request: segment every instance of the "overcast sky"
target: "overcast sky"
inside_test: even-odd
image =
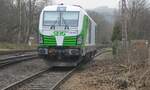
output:
[[[72,4],[71,5],[75,4],[80,5],[84,8],[86,9],[90,9],[102,6],[106,6],[112,8],[118,8],[118,1],[120,0],[54,0],[56,4],[64,3],[65,4],[70,4],[68,5]]]

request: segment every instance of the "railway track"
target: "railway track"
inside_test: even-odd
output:
[[[3,90],[57,90],[69,77],[70,79],[70,77],[73,73],[74,72],[83,64],[79,64],[77,67],[71,68],[63,68],[63,70],[59,68],[60,69],[49,68],[51,69],[46,69],[30,76],[26,78],[12,84],[2,89]],[[96,57],[101,54],[109,51],[107,51],[106,49],[106,51],[102,51],[102,52],[97,54],[95,57]]]
[[[17,50],[5,51],[0,51],[0,55],[4,55],[13,54],[17,54],[20,53],[18,54],[22,53],[20,54],[30,52],[36,52],[38,50],[34,49],[32,50]]]
[[[79,69],[77,68],[81,68],[79,67],[83,65],[81,64],[79,64],[78,67],[76,67],[73,69],[67,74],[59,81],[50,89],[48,90],[59,90],[59,87],[66,81],[70,78],[74,71],[75,72],[77,70]],[[99,49],[97,53],[94,57],[94,58],[97,57],[102,54],[108,52],[112,51],[111,50],[101,49],[100,50]],[[84,64],[88,62],[89,61],[85,61],[85,62],[82,63]]]
[[[48,70],[49,72],[49,69],[45,69],[45,70],[39,72],[28,77],[24,79],[14,83],[2,89],[3,90],[16,90],[17,87],[25,83],[26,82],[30,81],[36,78],[42,74],[47,72]]]
[[[6,58],[0,59],[0,67],[4,67],[4,66],[16,63],[27,60],[33,59],[38,57],[37,54],[23,54],[21,55],[15,56],[11,56]]]
[[[98,48],[97,54],[93,57],[96,57],[102,54],[102,53],[111,52],[113,50],[109,49],[108,50],[104,48],[105,49],[101,49],[99,50]]]
[[[76,70],[76,68],[57,69],[49,68],[51,69],[46,69],[30,76],[24,79],[14,83],[0,90],[23,90],[21,89],[25,90],[23,89],[28,90],[54,90],[58,84],[64,80]],[[46,80],[45,81],[41,83],[39,82],[44,80],[44,79]],[[47,84],[47,82],[46,84],[47,80],[51,81]],[[46,78],[50,78],[49,79],[45,79]]]

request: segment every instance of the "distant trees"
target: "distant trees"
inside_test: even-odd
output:
[[[133,40],[149,40],[150,42],[150,17],[149,19],[150,15],[150,5],[148,0],[128,0],[127,5],[127,10],[126,17],[125,17],[127,20],[127,29],[128,41],[127,43],[130,48],[132,42],[130,41]],[[124,20],[120,17],[123,17],[119,14],[117,15],[116,16],[116,25],[115,23],[114,28],[112,36],[113,49],[113,53],[116,54],[118,49],[122,48],[121,49],[120,51],[119,49],[119,54],[122,50],[123,51],[124,48],[121,47],[124,45],[120,44],[124,42],[120,42],[122,39],[122,23],[123,25],[122,20]],[[124,50],[125,52],[126,54],[126,50]]]
[[[0,0],[0,35],[1,33],[0,38],[3,42],[4,41],[9,40],[7,34],[11,29],[10,27],[15,28],[16,25],[14,23],[10,24],[11,19],[13,22],[14,20],[15,19],[11,17],[15,14],[10,13],[12,14],[8,14],[8,12],[10,12],[14,11],[14,8],[12,8],[11,4],[12,3],[7,0]],[[3,38],[4,37],[6,38]]]
[[[150,40],[150,17],[149,19],[150,15],[150,8],[149,1],[147,0],[129,0],[128,5],[128,36],[129,40],[138,39],[143,39]]]
[[[30,36],[35,37],[37,36],[36,33],[38,29],[38,22],[40,13],[46,2],[43,0],[44,1],[36,0],[0,0],[0,42],[5,42],[18,43],[27,43],[29,39]]]
[[[150,17],[149,19],[150,15],[150,2],[147,0],[128,0],[127,7],[127,24],[128,38],[129,42],[131,40],[139,39],[143,39],[148,40],[150,41]],[[116,15],[117,18],[116,19],[117,23],[119,21],[121,23],[122,22],[121,15]],[[120,23],[120,27],[122,27],[122,26]]]
[[[111,42],[112,27],[113,25],[106,20],[103,15],[99,14],[98,12],[92,11],[88,11],[88,13],[97,24],[96,36],[97,44],[106,44],[107,42],[107,44]]]

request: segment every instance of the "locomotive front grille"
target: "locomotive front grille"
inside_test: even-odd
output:
[[[64,41],[63,45],[66,46],[73,46],[77,45],[77,37],[75,36],[69,36],[64,38]]]
[[[56,46],[56,41],[55,37],[44,36],[43,39],[44,44],[52,46]]]
[[[77,37],[75,36],[65,36],[63,42],[63,46],[76,46],[77,44]],[[43,36],[43,44],[46,45],[53,46],[57,46],[56,39],[54,36]]]

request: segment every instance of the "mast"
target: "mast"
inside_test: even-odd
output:
[[[123,48],[127,48],[128,45],[127,44],[128,39],[127,30],[127,14],[128,16],[127,11],[127,1],[125,0],[121,0],[121,8],[120,6],[121,10],[122,24],[122,36]]]

